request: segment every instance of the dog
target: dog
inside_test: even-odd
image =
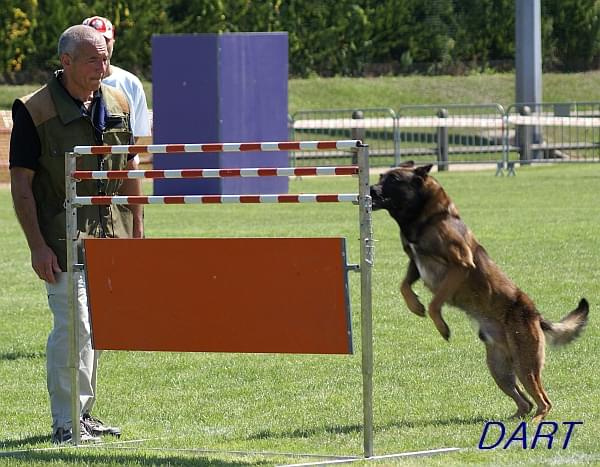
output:
[[[381,175],[379,182],[370,187],[373,211],[385,209],[400,227],[402,246],[409,259],[406,275],[401,284],[400,290],[409,310],[420,317],[426,316],[426,310],[411,287],[420,278],[433,295],[427,311],[435,326],[444,339],[450,339],[450,330],[442,315],[442,305],[448,304],[463,310],[479,324],[479,338],[485,344],[488,368],[495,382],[503,392],[513,399],[518,407],[514,417],[523,418],[533,409],[528,393],[538,406],[532,421],[537,423],[545,418],[552,406],[540,379],[545,357],[545,336],[558,345],[566,344],[578,337],[588,321],[589,305],[583,297],[577,307],[558,323],[552,323],[542,316],[531,299],[513,283],[492,260],[460,217],[457,208],[439,183],[429,173],[433,165],[415,166],[413,162],[408,162]],[[518,379],[526,391],[517,384]]]

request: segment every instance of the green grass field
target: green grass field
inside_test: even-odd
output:
[[[477,332],[462,312],[447,307],[444,313],[453,333],[450,343],[444,342],[428,319],[421,319],[408,312],[397,289],[407,263],[399,247],[398,229],[385,212],[374,212],[376,246],[373,276],[375,453],[379,455],[444,447],[459,447],[462,451],[433,457],[383,461],[382,465],[485,465],[600,464],[600,386],[596,360],[600,350],[600,327],[596,318],[600,294],[600,252],[598,188],[600,181],[600,165],[519,167],[516,177],[494,177],[493,171],[436,173],[465,220],[496,262],[534,299],[545,317],[558,321],[585,296],[591,304],[591,322],[582,338],[566,348],[548,348],[544,382],[554,406],[549,418],[558,422],[583,421],[575,430],[567,450],[560,449],[566,432],[562,427],[552,450],[544,443],[524,451],[514,442],[511,448],[480,451],[477,447],[486,420],[502,420],[511,432],[518,424],[508,418],[515,410],[513,402],[499,391],[488,374]],[[304,453],[326,456],[362,454],[362,424],[358,274],[351,274],[355,356],[195,354],[144,352],[104,352],[101,362],[97,415],[123,428],[122,444],[107,442],[99,447],[49,449],[50,420],[45,383],[45,340],[52,324],[43,286],[30,269],[28,250],[13,213],[8,188],[0,187],[0,235],[4,242],[0,260],[0,465],[267,465],[316,461],[321,459],[299,456]],[[354,205],[151,206],[146,208],[146,232],[149,237],[178,236],[345,236],[348,240],[350,262],[358,262],[358,210]],[[290,182],[290,192],[356,192],[356,178],[304,178]],[[144,293],[144,279],[149,274],[169,274],[158,265],[154,271],[142,271],[130,281],[134,293]],[[260,274],[260,265],[239,265],[252,274]],[[426,300],[431,295],[418,285],[419,294]],[[527,424],[529,437],[536,427]]]
[[[289,113],[293,115],[297,110],[314,109],[355,108],[390,108],[396,111],[401,105],[420,104],[441,104],[445,103],[468,104],[498,103],[506,107],[515,102],[515,73],[496,73],[494,74],[476,74],[465,76],[409,76],[366,78],[327,78],[289,79]],[[600,70],[591,72],[563,74],[545,73],[542,82],[544,102],[587,102],[600,100]],[[0,109],[10,109],[14,99],[35,90],[39,85],[8,86],[3,84],[0,88]],[[152,108],[152,84],[145,81],[144,86],[148,100],[149,107]]]

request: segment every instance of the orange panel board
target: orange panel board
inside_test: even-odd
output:
[[[352,354],[352,339],[344,238],[162,238],[158,239],[84,239],[85,263],[94,348],[106,350],[138,350],[216,352]]]

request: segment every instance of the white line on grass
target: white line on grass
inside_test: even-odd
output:
[[[222,454],[246,456],[285,457],[302,457],[320,459],[330,459],[342,461],[346,461],[363,460],[364,458],[356,456],[333,455],[321,454],[300,453],[261,451],[226,450],[214,449],[192,448],[178,448],[150,447],[142,448],[123,446],[113,446],[118,449],[139,449],[149,451],[163,451],[205,454]],[[108,444],[89,445],[89,447],[112,447]],[[317,462],[316,465],[323,463],[324,462]],[[119,443],[110,443],[114,445]]]
[[[279,467],[298,467],[302,466],[325,465],[341,464],[362,461],[382,460],[406,457],[418,457],[459,451],[459,448],[443,448],[431,450],[410,452],[375,456],[367,458],[362,457],[358,458],[333,460],[331,461],[294,464],[289,464]]]

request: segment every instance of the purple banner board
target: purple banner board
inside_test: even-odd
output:
[[[289,137],[288,126],[288,33],[232,33],[223,34],[155,35],[152,39],[153,71],[153,143],[158,144],[275,141],[287,141]],[[198,179],[158,179],[154,181],[154,195],[288,193],[288,177],[253,177],[248,178]],[[153,159],[154,169],[197,168],[288,167],[288,152],[244,152],[240,153],[205,153],[155,154]]]

